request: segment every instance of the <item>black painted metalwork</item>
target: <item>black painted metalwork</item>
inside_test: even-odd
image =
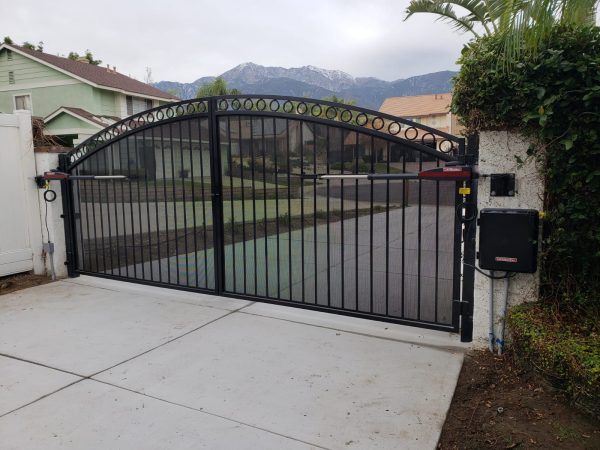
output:
[[[458,187],[476,187],[474,182],[443,178],[421,179],[408,174],[439,167],[453,161],[466,161],[464,139],[404,119],[348,105],[295,97],[240,95],[189,100],[157,107],[113,124],[78,146],[61,161],[61,170],[77,175],[125,175],[127,179],[92,179],[63,181],[70,275],[81,273],[156,285],[276,303],[457,332],[463,317],[463,340],[469,337],[469,318],[461,314],[469,300],[466,290],[472,290],[472,276],[466,269],[461,289],[463,223],[458,212],[470,199],[458,193]],[[467,227],[469,259],[474,227]]]

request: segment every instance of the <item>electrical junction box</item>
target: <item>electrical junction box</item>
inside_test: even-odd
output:
[[[538,236],[539,224],[539,214],[537,210],[521,209],[486,208],[481,210],[479,221],[479,267],[486,270],[530,273],[534,273],[537,269]]]

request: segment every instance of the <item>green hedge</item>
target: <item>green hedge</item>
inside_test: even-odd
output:
[[[459,61],[461,69],[455,81],[452,109],[462,120],[470,132],[486,130],[516,130],[532,138],[535,143],[530,149],[530,157],[537,158],[546,182],[545,210],[546,214],[544,248],[542,259],[542,276],[543,294],[574,310],[600,310],[600,39],[599,27],[568,28],[563,26],[555,28],[535,57],[525,51],[510,71],[501,56],[503,43],[500,37],[487,37],[476,40],[465,48]]]

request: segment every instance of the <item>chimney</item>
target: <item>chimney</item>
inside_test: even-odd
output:
[[[113,66],[113,72],[117,73],[115,72],[117,72],[116,66]]]
[[[110,72],[110,67],[108,63],[106,66],[107,73],[108,72]]]
[[[89,62],[87,58],[85,57],[79,57],[78,56],[77,61],[85,64],[89,64]]]

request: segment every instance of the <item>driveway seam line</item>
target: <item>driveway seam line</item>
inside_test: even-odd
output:
[[[57,371],[64,373],[82,378],[82,379],[87,378],[87,376],[73,372],[63,369],[58,368],[42,363],[25,359],[23,358],[8,354],[0,353],[0,357],[4,357],[31,364]]]
[[[242,425],[272,434],[312,446],[325,450],[332,450],[327,447],[306,441],[274,431],[255,425],[247,423],[202,409],[197,408],[187,405],[171,401],[132,389],[101,380],[92,378],[91,381],[93,381],[146,397],[169,404],[187,409],[206,414],[215,417]]]
[[[252,302],[237,309],[232,311],[228,311],[227,313],[220,316],[195,328],[176,337],[151,348],[120,362],[109,367],[92,374],[86,377],[88,379],[98,375],[107,371],[113,369],[118,366],[124,364],[153,351],[161,347],[171,343],[203,328],[235,313],[241,310],[254,304],[256,302]]]
[[[144,298],[145,299],[149,298],[154,300],[165,301],[173,301],[179,303],[183,303],[195,306],[203,307],[225,311],[229,311],[233,312],[237,310],[228,309],[221,307],[209,305],[199,304],[192,301],[184,301],[176,299],[168,299],[157,297],[150,295],[145,295],[138,293],[128,293],[128,294]],[[114,292],[123,293],[123,290],[114,289],[105,287],[95,286],[83,283],[79,283],[70,279],[63,279],[62,282],[93,288]],[[209,295],[216,297],[220,299],[231,300],[231,298],[219,296],[215,294],[209,294],[201,292],[195,292],[195,294],[204,295]],[[167,289],[179,292],[183,292],[173,288],[158,288],[161,289]],[[124,283],[139,285],[134,282],[129,282],[121,281]],[[250,305],[245,305],[242,307],[249,306]],[[185,292],[191,292],[190,290]]]
[[[319,328],[362,336],[377,339],[413,345],[419,347],[425,347],[445,351],[460,351],[465,352],[469,349],[458,346],[447,345],[449,346],[421,343],[403,339],[373,335],[367,333],[342,329],[331,326],[321,325],[303,322],[296,320],[282,318],[251,312],[237,310],[233,312],[271,319]]]

